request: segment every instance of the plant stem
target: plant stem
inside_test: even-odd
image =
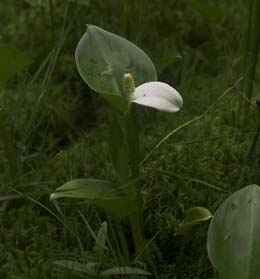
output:
[[[256,71],[258,60],[258,56],[260,44],[260,37],[259,33],[260,23],[260,4],[259,0],[249,0],[248,3],[249,14],[247,31],[246,36],[246,43],[244,57],[244,70],[243,68],[245,78],[244,85],[245,94],[247,99],[251,100],[253,95],[254,87],[254,83],[256,75]],[[248,104],[243,108],[243,113],[240,112],[240,114],[243,119],[244,125],[246,124],[246,118],[249,108]],[[240,102],[240,110],[242,104]]]
[[[120,240],[120,242],[123,254],[123,264],[129,266],[127,265],[131,265],[130,257],[127,243],[123,229],[122,224],[119,222],[118,221],[117,228],[118,233]]]
[[[131,162],[132,179],[140,177],[140,164],[139,166],[140,160],[139,139],[137,123],[134,113],[129,110],[126,116],[126,123],[127,137],[129,150],[130,164]],[[143,213],[142,209],[143,209],[141,192],[141,188],[138,182],[135,186],[136,199],[138,208],[137,211],[130,215],[129,218],[135,250],[136,254],[143,247],[144,243],[144,236],[143,217]]]
[[[55,30],[54,15],[54,11],[53,0],[49,0],[49,8],[50,16],[51,30],[51,34],[52,42],[54,45],[55,37]]]
[[[130,215],[129,218],[132,234],[134,245],[135,251],[135,255],[138,254],[138,253],[144,245],[144,237],[143,230],[142,221],[140,217],[140,212],[142,209],[143,208],[139,208],[139,210],[135,213]]]
[[[256,145],[260,135],[260,123],[259,121],[256,133],[252,141],[247,157],[249,159],[253,153],[255,149]]]
[[[16,152],[13,139],[6,128],[2,118],[2,115],[0,115],[0,139],[2,142],[4,148],[4,152],[6,157],[8,161],[10,173],[13,175],[11,176],[16,176],[18,173],[17,159]]]
[[[136,252],[143,246],[143,232],[141,212],[141,199],[140,186],[137,187],[135,183],[130,183],[129,174],[129,161],[131,166],[132,178],[139,178],[139,148],[138,131],[133,117],[129,112],[125,116],[116,112],[112,116],[109,134],[109,146],[111,158],[117,173],[117,178],[120,185],[124,185],[129,184],[129,187],[123,189],[124,193],[127,197],[135,202],[136,201],[137,210],[128,217],[131,229],[135,252]],[[124,232],[120,223],[120,227],[118,224],[118,232],[121,242],[123,253],[125,254],[125,258],[129,258],[128,246],[125,240]]]

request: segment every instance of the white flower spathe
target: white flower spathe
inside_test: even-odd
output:
[[[138,104],[154,108],[161,111],[170,112],[178,112],[181,108],[183,104],[183,100],[180,94],[174,88],[167,84],[162,82],[158,82],[154,81],[155,82],[148,82],[136,87],[133,95],[130,101]]]

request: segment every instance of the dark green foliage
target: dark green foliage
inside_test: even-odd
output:
[[[205,5],[198,6],[199,1],[167,0],[117,1],[111,0],[79,1],[40,1],[48,4],[35,5],[36,1],[21,1],[9,0],[0,3],[1,40],[19,50],[32,59],[33,64],[8,82],[5,89],[0,89],[0,103],[4,120],[14,141],[17,152],[19,169],[19,179],[8,171],[6,157],[0,147],[0,186],[1,196],[24,194],[22,199],[17,198],[6,203],[0,200],[0,277],[9,279],[24,278],[79,278],[78,274],[69,272],[52,264],[56,260],[68,260],[82,262],[95,261],[97,256],[91,249],[95,242],[91,230],[96,233],[103,221],[108,220],[108,238],[112,244],[112,251],[116,246],[113,231],[115,224],[111,224],[104,212],[87,203],[77,201],[49,202],[49,194],[57,187],[72,179],[91,177],[115,181],[115,174],[110,159],[107,136],[111,111],[106,103],[89,89],[79,77],[74,60],[74,52],[78,41],[85,31],[85,24],[94,24],[126,38],[145,50],[159,68],[159,79],[177,87],[184,99],[184,107],[180,113],[172,115],[156,112],[150,109],[136,108],[143,158],[161,138],[178,126],[202,113],[239,78],[237,66],[241,60],[240,48],[243,25],[246,21],[246,12],[241,1],[204,1]],[[199,120],[179,131],[159,148],[152,155],[143,165],[141,181],[145,210],[144,214],[146,238],[152,240],[149,249],[150,258],[146,266],[156,279],[212,279],[217,277],[207,258],[206,247],[207,223],[193,228],[192,238],[175,237],[176,228],[184,219],[186,210],[197,205],[209,208],[212,213],[229,194],[245,185],[260,183],[259,168],[259,144],[249,153],[258,125],[259,113],[252,107],[248,116],[247,126],[241,129],[237,120],[236,107],[240,97],[238,90],[234,89]],[[102,270],[117,266],[117,258],[106,251],[101,262]],[[164,62],[166,57],[171,57],[169,63]],[[260,89],[257,79],[255,90]],[[212,5],[216,6],[216,14],[212,10]],[[180,54],[182,58],[175,59],[176,54]],[[238,89],[242,87],[238,82]]]

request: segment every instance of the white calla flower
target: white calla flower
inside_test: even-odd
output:
[[[183,100],[180,94],[174,88],[167,84],[162,82],[152,81],[154,82],[148,82],[136,87],[130,101],[138,104],[154,108],[161,111],[170,112],[176,112],[180,110],[183,104]]]

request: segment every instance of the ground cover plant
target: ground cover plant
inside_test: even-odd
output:
[[[26,0],[0,3],[0,21],[2,25],[0,48],[0,104],[1,108],[0,129],[1,144],[0,153],[1,222],[0,227],[0,278],[98,278],[103,277],[128,278],[257,278],[259,271],[258,257],[259,167],[259,102],[257,97],[259,87],[257,61],[259,42],[257,30],[259,6],[257,1],[218,1],[120,1],[41,1]],[[148,100],[150,105],[158,110],[131,103],[131,113],[124,113],[129,110],[126,98],[148,106],[148,101],[139,99],[137,93],[148,83],[156,79],[172,88],[164,94],[159,86],[155,93],[161,98],[155,102]],[[100,49],[104,51],[106,40],[105,30],[127,40],[121,45],[111,39],[110,43],[119,48],[114,58],[110,48],[105,49],[111,68],[104,69]],[[114,96],[106,82],[112,73],[117,75],[116,82],[120,89]],[[80,52],[77,45],[90,30],[92,35]],[[99,62],[92,67],[86,61],[96,56]],[[100,196],[103,187],[112,187],[113,191]],[[76,196],[81,199],[63,198],[69,188],[69,196]],[[180,110],[174,114],[160,111],[172,109]],[[164,96],[170,96],[170,101],[165,107]],[[129,57],[132,64],[126,69],[125,64]],[[105,79],[97,79],[100,69]],[[79,187],[69,181],[84,182]],[[155,87],[148,87],[150,93]]]

